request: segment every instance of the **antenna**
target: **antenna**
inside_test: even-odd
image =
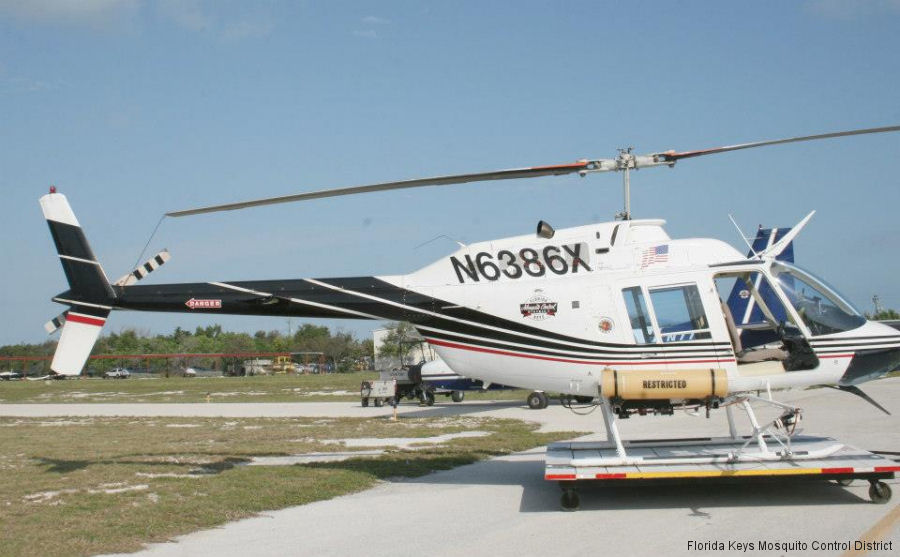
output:
[[[757,252],[753,248],[747,237],[743,233],[740,227],[736,222],[732,215],[729,212],[728,216],[732,223],[738,231],[739,235],[748,247],[754,258],[758,258],[759,256]]]
[[[464,243],[453,238],[447,235],[441,234],[414,247],[413,249],[418,249],[422,247],[439,239],[446,239],[456,243],[459,247],[464,248],[468,247]]]

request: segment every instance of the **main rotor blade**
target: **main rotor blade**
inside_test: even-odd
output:
[[[529,178],[552,175],[561,175],[579,172],[595,168],[597,161],[582,160],[573,163],[548,166],[531,167],[465,174],[398,181],[315,191],[212,206],[166,213],[170,217],[179,217],[206,213],[241,209],[251,207],[355,194],[417,187],[450,185],[478,181]]]
[[[848,136],[879,133],[895,131],[900,131],[900,126],[889,126],[885,127],[863,129],[837,132],[815,135],[747,143],[713,148],[701,150],[680,152],[670,151],[656,154],[664,160],[670,162],[674,162],[681,159],[694,157],[711,154],[745,149],[772,145]]]
[[[900,126],[883,127],[855,130],[741,144],[694,151],[677,152],[673,150],[649,155],[636,156],[622,153],[615,159],[603,159],[581,160],[567,164],[521,168],[466,174],[443,176],[323,190],[197,208],[166,213],[166,216],[177,217],[260,206],[372,192],[419,187],[450,185],[470,182],[526,178],[577,173],[614,171],[666,165],[671,166],[680,159],[763,146],[856,135],[900,131]]]

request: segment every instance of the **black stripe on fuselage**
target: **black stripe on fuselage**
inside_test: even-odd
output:
[[[292,302],[289,298],[300,298],[322,304],[333,305],[324,299],[313,299],[309,296],[308,283],[301,280],[283,281],[259,281],[226,283],[240,288],[270,294],[266,296],[257,295],[207,283],[189,283],[154,285],[135,285],[115,288],[117,293],[116,307],[131,310],[194,313],[291,316],[321,318],[367,318],[336,309],[321,308]],[[205,301],[210,300],[219,302],[219,307],[203,307],[199,305],[192,309],[187,304],[191,299]]]
[[[838,350],[852,350],[860,348],[879,347],[893,347],[900,344],[900,339],[896,339],[892,341],[887,340],[876,342],[860,342],[843,344],[821,345],[815,345],[811,347],[816,351],[829,350],[833,351]]]
[[[584,350],[572,349],[568,351],[551,350],[539,348],[529,344],[527,339],[520,340],[518,345],[513,345],[495,342],[481,338],[474,339],[466,337],[461,337],[441,331],[431,330],[423,330],[419,332],[425,337],[445,341],[501,350],[523,352],[553,358],[563,358],[587,360],[600,362],[611,361],[630,361],[639,360],[643,362],[659,360],[693,360],[699,358],[716,358],[717,354],[704,353],[698,354],[694,351],[661,351],[657,345],[645,345],[642,352],[603,352],[592,350]],[[731,351],[717,355],[723,359],[733,358]],[[660,355],[648,358],[641,357],[644,352],[652,352]],[[691,354],[684,354],[684,352],[694,352]],[[674,355],[673,352],[682,352]]]
[[[640,346],[600,342],[561,334],[515,322],[500,317],[457,305],[450,302],[398,287],[374,277],[353,277],[355,278],[321,279],[316,280],[350,292],[346,292],[348,301],[358,297],[354,292],[377,297],[395,303],[411,306],[419,311],[406,310],[404,319],[418,325],[429,326],[462,333],[469,332],[461,330],[465,325],[446,318],[454,318],[477,324],[476,336],[485,336],[483,326],[492,327],[540,337],[546,341],[550,339],[604,348],[635,349]],[[714,350],[716,346],[729,346],[731,343],[699,342],[666,343],[667,348],[688,348],[693,351]],[[553,346],[573,350],[571,346],[552,343]],[[430,316],[420,312],[425,311],[440,314],[439,316]],[[505,335],[510,339],[522,339],[516,335]],[[495,331],[491,331],[491,337],[499,334]]]
[[[876,336],[845,337],[841,338],[814,338],[809,341],[812,346],[827,346],[851,344],[862,342],[870,342],[874,341],[889,342],[896,342],[900,341],[900,335],[880,335]]]
[[[486,341],[525,344],[538,348],[570,352],[577,351],[601,355],[638,353],[648,350],[647,346],[605,343],[558,334],[466,308],[460,308],[448,302],[395,286],[374,277],[316,279],[332,288],[304,280],[246,281],[214,284],[198,283],[117,287],[117,307],[139,310],[205,313],[217,313],[365,319],[367,315],[380,319],[410,322],[417,326],[440,330],[449,334],[466,335]],[[668,353],[698,353],[712,356],[730,347],[730,343],[694,342],[679,342],[652,346],[653,350]],[[219,300],[222,307],[189,309],[186,304],[190,299]],[[303,305],[303,301],[331,306],[335,309]]]

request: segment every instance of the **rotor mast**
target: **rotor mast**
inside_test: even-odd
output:
[[[633,147],[617,148],[618,154],[615,159],[599,159],[588,161],[585,169],[578,171],[582,178],[589,173],[598,172],[623,172],[623,191],[624,205],[623,209],[615,214],[616,220],[631,220],[630,177],[631,170],[648,167],[659,166],[665,166],[674,167],[676,160],[670,158],[667,153],[660,153],[648,155],[637,155],[633,153]]]
[[[635,157],[632,153],[634,147],[630,146],[626,148],[618,148],[617,162],[619,167],[623,172],[623,186],[624,210],[616,214],[615,218],[621,220],[631,220],[630,185],[630,169],[635,168],[634,161]]]

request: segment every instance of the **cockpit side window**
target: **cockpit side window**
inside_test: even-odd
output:
[[[648,313],[643,293],[640,287],[623,288],[623,294],[631,325],[636,344],[647,344],[656,342],[655,334],[652,322]]]

